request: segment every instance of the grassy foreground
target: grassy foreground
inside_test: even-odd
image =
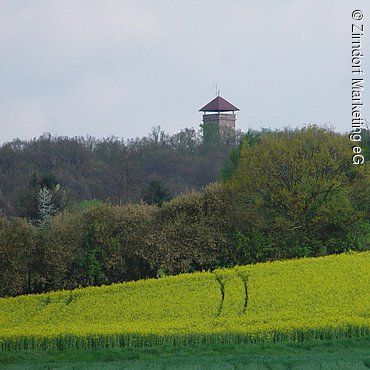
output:
[[[43,294],[0,299],[0,351],[14,351],[26,349],[39,350],[53,350],[127,347],[132,348],[151,346],[182,346],[198,344],[210,345],[290,341],[297,342],[318,339],[364,338],[370,335],[370,252],[363,252],[252,265],[220,270],[126,283],[105,287],[96,287]]]
[[[310,341],[302,343],[292,343],[286,342],[276,343],[254,344],[204,345],[180,347],[159,347],[101,349],[58,351],[30,351],[0,352],[0,368],[9,369],[130,369],[223,369],[259,369],[339,369],[358,370],[370,368],[370,340],[360,339],[352,339],[336,341]]]

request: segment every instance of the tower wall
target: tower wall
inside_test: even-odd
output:
[[[203,117],[203,122],[204,124],[208,123],[212,123],[217,124],[220,128],[221,132],[223,127],[224,128],[235,130],[236,119],[236,115],[234,114],[216,113],[218,114],[204,114]]]
[[[204,141],[208,146],[213,147],[217,147],[221,141],[230,145],[235,145],[235,134],[236,114],[217,113],[215,114],[203,114],[203,137]]]

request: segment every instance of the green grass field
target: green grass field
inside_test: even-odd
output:
[[[313,369],[336,370],[341,369],[358,370],[370,368],[370,341],[363,339],[352,339],[336,341],[310,341],[302,343],[292,343],[288,342],[257,344],[204,345],[180,347],[165,347],[125,348],[58,351],[30,351],[0,352],[0,369],[129,369],[135,370],[144,369],[190,369],[218,369],[222,370],[235,369],[261,370],[268,369]]]
[[[5,351],[14,351],[26,349],[39,350],[107,348],[123,347],[132,348],[151,346],[182,346],[198,344],[210,345],[290,341],[297,342],[320,339],[367,338],[370,332],[370,252],[364,252],[259,264],[226,269],[132,282],[103,287],[93,287],[67,291],[0,299],[0,350]]]

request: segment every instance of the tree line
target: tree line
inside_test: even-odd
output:
[[[15,140],[0,146],[0,215],[23,217],[37,219],[37,196],[40,189],[46,187],[52,192],[54,205],[60,210],[70,207],[85,199],[96,199],[112,204],[121,204],[134,203],[143,200],[146,194],[148,198],[153,187],[160,185],[159,191],[165,191],[164,200],[166,200],[184,191],[200,189],[208,183],[216,181],[232,147],[229,143],[221,143],[215,147],[203,142],[201,132],[194,129],[185,129],[174,135],[167,134],[159,127],[154,127],[151,133],[145,137],[128,140],[112,137],[101,139],[90,137],[63,137],[46,134],[32,140]]]
[[[45,177],[42,186],[38,183],[36,223],[29,218],[4,216],[0,218],[0,295],[5,296],[112,283],[200,270],[209,270],[217,267],[307,256],[318,256],[352,250],[367,250],[370,245],[370,174],[368,161],[359,167],[352,164],[350,143],[347,137],[326,128],[312,126],[301,129],[273,131],[248,132],[234,149],[228,148],[228,159],[224,161],[218,174],[219,180],[196,190],[185,191],[170,198],[160,182],[154,182],[142,192],[137,203],[118,204],[86,199],[58,211],[49,206],[52,198],[62,198],[60,192],[64,185],[57,187]],[[203,156],[212,158],[212,151],[203,151]],[[364,153],[369,150],[368,144],[364,143]]]

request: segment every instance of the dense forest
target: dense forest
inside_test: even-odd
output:
[[[139,139],[125,140],[115,137],[96,139],[92,137],[77,137],[73,138],[52,136],[47,134],[29,141],[15,140],[0,146],[0,215],[18,216],[33,219],[37,218],[37,195],[41,187],[47,187],[53,194],[55,206],[60,210],[70,207],[84,199],[96,199],[112,204],[126,204],[148,199],[155,188],[166,193],[166,199],[185,191],[199,189],[209,183],[217,180],[233,145],[220,142],[217,146],[204,144],[200,132],[193,129],[185,129],[174,135],[167,134],[156,126],[149,135]],[[240,132],[234,140],[240,140]]]
[[[0,147],[0,201],[2,212],[0,219],[0,296],[6,296],[111,283],[256,262],[308,256],[318,256],[352,250],[367,250],[370,246],[370,174],[368,161],[361,165],[352,165],[352,145],[347,136],[326,128],[311,126],[300,129],[250,131],[236,138],[236,145],[231,145],[229,140],[204,144],[199,134],[189,128],[171,137],[157,128],[147,137],[126,142],[117,138],[98,140],[91,138],[63,138],[46,135],[34,140],[24,142],[17,140]],[[370,158],[369,133],[364,132],[362,146],[365,158]]]

